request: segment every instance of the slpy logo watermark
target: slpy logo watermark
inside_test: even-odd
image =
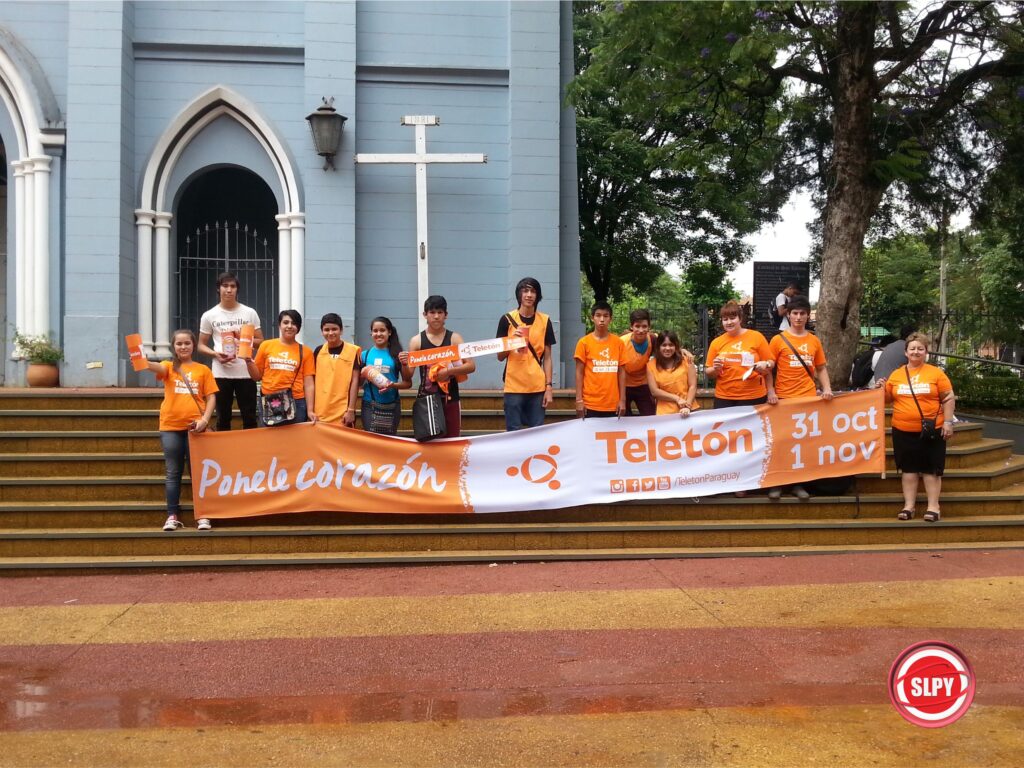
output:
[[[890,669],[888,684],[890,700],[901,716],[913,724],[929,728],[941,727],[953,723],[965,714],[973,701],[976,685],[974,672],[968,660],[960,650],[950,644],[939,641],[926,641],[913,644],[900,653]]]

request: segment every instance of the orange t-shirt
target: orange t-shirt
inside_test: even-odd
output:
[[[944,419],[940,399],[953,388],[947,375],[941,369],[925,363],[918,371],[911,371],[910,383],[907,378],[907,371],[905,367],[896,368],[884,384],[893,406],[892,427],[907,432],[921,432],[921,411],[926,419],[935,419],[937,427],[943,423]],[[920,413],[914,399],[914,394],[921,409]],[[913,396],[909,386],[913,383]]]
[[[756,362],[772,359],[771,351],[767,341],[761,333],[755,330],[746,329],[737,337],[723,334],[713,340],[709,348],[705,362],[710,368],[719,353],[725,356],[724,366],[716,381],[715,396],[721,399],[736,400],[751,400],[767,396],[767,390],[763,377],[757,373],[753,373],[744,381],[742,377]]]
[[[679,366],[672,370],[662,369],[657,366],[657,361],[653,359],[648,362],[648,370],[653,376],[658,388],[686,399],[689,391],[689,363],[685,356]],[[656,399],[657,406],[656,415],[677,414],[681,412],[681,408],[674,402],[667,401],[660,399]],[[696,409],[698,404],[694,403],[692,409]]]
[[[206,408],[205,397],[220,391],[210,369],[203,364],[192,362],[181,365],[178,373],[174,373],[172,361],[161,361],[162,371],[157,374],[157,378],[164,381],[164,398],[160,408],[159,431],[187,431],[191,424],[201,418]],[[195,397],[191,393],[182,376],[187,378]]]
[[[777,396],[781,399],[804,397],[813,397],[817,394],[815,381],[807,373],[800,361],[800,357],[814,375],[818,368],[827,364],[821,343],[816,336],[810,333],[800,336],[784,331],[774,337],[770,343],[771,359],[775,361],[774,376],[774,384]],[[799,358],[782,338],[784,334],[799,354]]]
[[[584,404],[587,409],[595,411],[612,412],[617,409],[620,398],[618,382],[618,370],[624,354],[623,343],[619,337],[611,334],[601,341],[591,333],[579,340],[575,350],[574,358],[584,364],[583,393]]]
[[[299,366],[299,344],[287,345],[275,338],[263,342],[260,346],[254,363],[263,373],[261,390],[265,394],[274,393],[291,388],[293,395],[297,400],[305,397],[303,376],[316,374],[312,352],[308,346],[302,344],[302,354],[301,367],[296,376],[296,370]]]
[[[620,336],[624,346],[624,356],[622,362],[626,374],[625,385],[631,387],[646,386],[647,382],[646,374],[648,361],[651,357],[654,341],[649,333],[646,350],[643,354],[638,353],[632,343],[632,332]]]

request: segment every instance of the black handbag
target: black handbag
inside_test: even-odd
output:
[[[447,428],[444,410],[445,398],[441,393],[421,394],[415,400],[412,411],[413,429],[415,439],[423,443],[446,435]]]

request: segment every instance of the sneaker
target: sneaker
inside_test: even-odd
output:
[[[197,520],[197,529],[201,531],[207,531],[212,529],[212,525],[210,520],[205,518]]]
[[[807,500],[810,498],[810,494],[800,485],[794,485],[792,488],[792,492],[794,496],[801,500]]]
[[[169,515],[163,526],[163,531],[171,532],[184,527],[183,523],[179,521],[176,515]]]
[[[772,487],[768,492],[768,498],[772,500],[780,500],[782,493],[782,489],[779,487]]]

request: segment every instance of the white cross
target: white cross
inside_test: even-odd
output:
[[[386,163],[395,164],[406,163],[415,164],[416,170],[417,247],[418,257],[418,307],[417,313],[420,317],[420,330],[425,330],[425,319],[421,313],[424,302],[429,295],[428,274],[429,257],[427,215],[427,163],[487,163],[486,154],[458,153],[446,153],[426,154],[426,127],[438,125],[440,121],[437,116],[402,116],[401,125],[415,125],[415,153],[399,154],[362,153],[355,155],[355,163]]]

